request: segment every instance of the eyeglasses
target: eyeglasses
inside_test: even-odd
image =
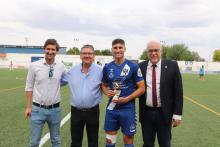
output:
[[[155,52],[155,53],[159,52],[159,49],[148,49],[148,53],[152,53]]]
[[[49,78],[53,77],[53,72],[54,70],[53,66],[50,66],[49,73]]]
[[[124,47],[122,46],[117,46],[113,47],[113,49],[122,49]]]
[[[95,53],[89,52],[81,52],[82,55],[87,55],[91,56]]]

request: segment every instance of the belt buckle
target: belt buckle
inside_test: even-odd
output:
[[[86,112],[84,111],[89,111],[91,109],[87,108],[84,108],[80,110],[82,111]]]
[[[45,104],[44,108],[46,109],[50,109],[50,108],[49,104],[47,107]]]
[[[41,108],[44,108],[44,105],[39,104],[40,109]]]

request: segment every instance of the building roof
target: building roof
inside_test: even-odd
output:
[[[43,46],[31,46],[15,45],[0,45],[0,53],[26,53],[30,54],[29,53],[33,54],[34,53],[38,54],[42,54],[44,53],[43,48]],[[66,54],[66,51],[67,47],[60,47],[59,52],[59,54]]]

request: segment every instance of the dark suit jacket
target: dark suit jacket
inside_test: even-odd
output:
[[[170,122],[171,124],[173,114],[182,115],[183,103],[183,95],[182,80],[178,65],[176,61],[166,60],[161,59],[161,69],[160,88],[160,94],[162,109],[163,114],[165,122],[169,124]],[[144,122],[144,117],[146,109],[146,93],[145,93],[139,97],[139,120],[140,122]],[[145,81],[145,85],[147,88],[146,83],[146,72],[148,64],[149,61],[144,61],[140,63],[139,64],[139,65]]]

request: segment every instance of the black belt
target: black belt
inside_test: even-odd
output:
[[[72,106],[71,105],[72,109],[74,109],[80,111],[89,111],[97,109],[99,106],[100,105],[97,105],[91,108],[79,108]]]
[[[162,110],[162,107],[152,107],[146,106],[144,107],[150,110]]]
[[[47,109],[50,109],[59,107],[60,103],[59,102],[55,104],[49,105],[42,105],[35,102],[33,102],[33,106],[34,104],[35,106]]]

